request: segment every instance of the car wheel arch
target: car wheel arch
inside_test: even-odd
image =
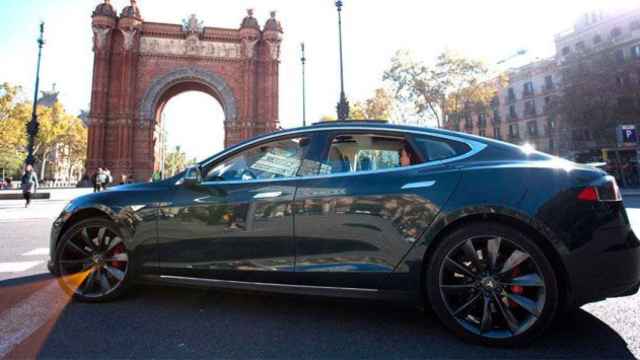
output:
[[[93,207],[83,208],[76,211],[67,219],[62,227],[56,240],[56,245],[63,235],[75,225],[83,221],[94,218],[105,219],[113,221],[113,217],[109,215],[109,212],[99,208]]]
[[[523,233],[536,242],[548,258],[556,272],[560,285],[560,293],[561,303],[566,307],[571,304],[572,292],[569,274],[561,257],[561,253],[566,247],[557,241],[552,234],[541,225],[516,212],[492,208],[491,211],[479,211],[473,212],[465,211],[456,217],[447,216],[447,220],[441,222],[440,226],[436,225],[437,219],[434,224],[437,228],[424,235],[422,243],[426,247],[422,256],[422,267],[420,277],[420,290],[426,302],[425,276],[428,264],[439,244],[447,235],[460,228],[472,223],[483,222],[493,222],[512,227]]]

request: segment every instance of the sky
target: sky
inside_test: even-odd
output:
[[[346,93],[351,103],[373,96],[374,89],[383,86],[382,75],[396,50],[409,49],[420,60],[431,62],[441,51],[450,50],[494,64],[523,48],[528,50],[527,55],[515,58],[503,66],[514,67],[535,59],[554,55],[554,35],[572,27],[575,21],[582,13],[596,9],[615,10],[640,6],[636,0],[540,0],[536,1],[476,0],[344,0],[343,21]],[[300,43],[305,41],[307,60],[307,121],[314,122],[324,115],[334,114],[339,92],[339,78],[337,16],[333,0],[138,0],[143,18],[148,21],[178,23],[194,13],[208,26],[238,28],[248,8],[253,8],[260,23],[264,24],[271,10],[277,11],[285,31],[281,55],[280,78],[280,123],[285,128],[301,125],[302,111]],[[36,42],[39,21],[46,21],[46,43],[43,55],[41,88],[49,90],[54,82],[60,92],[60,99],[69,112],[76,113],[89,107],[93,58],[92,50],[91,13],[100,0],[0,0],[0,81],[22,85],[26,99],[32,96],[37,53]],[[212,98],[200,93],[184,93],[170,100],[164,112],[169,146],[181,145],[190,156],[201,159],[222,149],[223,134],[221,106]],[[111,0],[119,12],[129,0]]]

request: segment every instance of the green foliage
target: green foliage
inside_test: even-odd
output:
[[[30,112],[26,103],[19,103],[17,97],[20,91],[19,87],[6,83],[0,84],[0,168],[4,169],[6,175],[17,175],[20,171],[24,158],[24,149],[26,145],[26,132],[25,125],[30,116]]]
[[[55,103],[51,108],[38,106],[37,111],[40,128],[34,144],[34,153],[36,160],[40,165],[40,176],[43,177],[50,154],[55,150],[57,157],[57,164],[62,160],[67,160],[76,165],[81,165],[86,160],[87,136],[87,130],[81,120],[75,116],[67,114],[60,103]],[[26,156],[26,128],[31,119],[32,104],[24,101],[18,101],[19,87],[5,83],[0,86],[0,168],[4,168],[7,173],[19,173]]]
[[[490,71],[482,62],[464,57],[451,52],[444,52],[437,57],[434,64],[428,65],[415,59],[410,52],[401,50],[397,52],[391,60],[391,65],[384,73],[383,80],[390,84],[393,91],[393,97],[399,102],[412,104],[415,110],[416,115],[434,119],[439,127],[447,122],[450,114],[457,114],[469,111],[475,111],[479,108],[488,108],[489,104],[495,93],[495,84],[486,81]]]
[[[164,165],[164,173],[165,177],[169,177],[173,176],[182,171],[189,166],[196,163],[196,159],[188,159],[186,153],[182,150],[180,146],[176,146],[174,150],[167,153],[165,158]]]
[[[362,102],[357,102],[352,105],[350,109],[350,119],[355,120],[388,120],[390,117],[393,104],[393,99],[386,90],[380,88],[375,90],[374,96]]]

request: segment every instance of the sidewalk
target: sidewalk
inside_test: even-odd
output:
[[[91,188],[73,188],[51,189],[42,188],[37,191],[51,194],[50,201],[68,201],[80,196],[93,192]],[[22,194],[21,190],[1,190],[0,194]],[[3,205],[8,202],[12,202],[15,200],[0,200],[0,205]]]
[[[6,200],[0,201],[0,222],[5,222],[26,221],[38,219],[47,219],[54,220],[60,213],[69,200],[92,192],[92,189],[83,188],[79,189],[59,189],[41,190],[51,193],[51,200],[34,200],[29,208],[24,208],[25,202],[22,200]],[[3,190],[3,192],[13,192],[20,193],[20,191],[12,190]]]
[[[629,189],[621,189],[621,193],[623,197],[631,197],[640,196],[640,188],[631,188]]]

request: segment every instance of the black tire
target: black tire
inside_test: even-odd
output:
[[[130,253],[127,249],[125,239],[113,222],[102,218],[83,220],[73,226],[63,234],[57,246],[55,266],[55,270],[58,275],[58,281],[63,290],[77,300],[83,302],[106,302],[121,297],[126,291],[130,284],[133,277],[133,267],[131,262]]]
[[[539,336],[553,323],[560,304],[558,281],[552,265],[535,241],[516,229],[495,222],[473,222],[454,230],[441,241],[430,259],[425,272],[425,286],[429,302],[438,317],[446,327],[464,340],[490,346],[505,346],[526,345]]]

